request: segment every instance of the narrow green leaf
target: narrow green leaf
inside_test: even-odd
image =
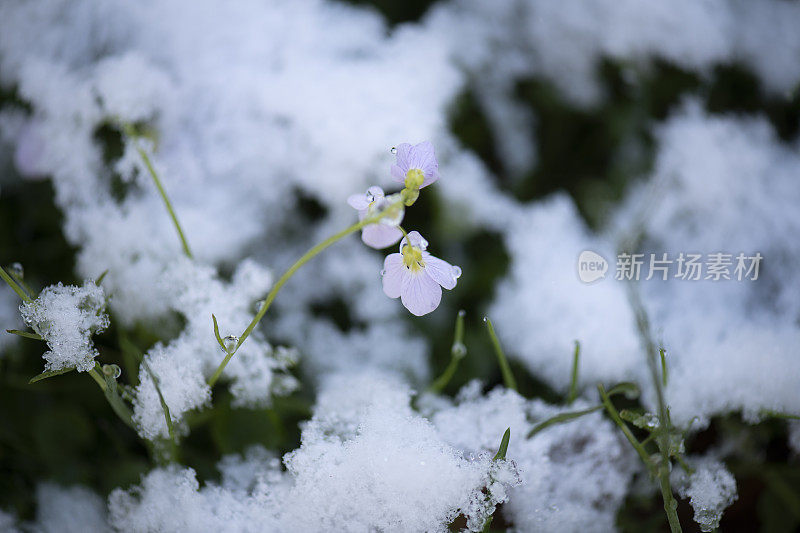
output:
[[[17,294],[23,301],[28,303],[33,301],[31,297],[27,294],[5,270],[4,268],[0,267],[0,278],[8,284]]]
[[[30,379],[28,383],[32,384],[45,379],[52,377],[70,372],[74,370],[74,368],[66,368],[62,369],[42,372],[42,373]]]
[[[142,364],[150,376],[155,388],[164,413],[169,435],[173,443],[177,444],[177,440],[170,414],[169,408],[165,401],[159,385],[158,379],[152,371],[144,359],[142,359]]]
[[[654,414],[647,412],[640,412],[624,409],[619,411],[620,418],[628,422],[641,429],[652,431],[658,429],[659,425],[658,417]]]
[[[89,372],[101,388],[112,409],[126,425],[135,430],[135,425],[132,420],[132,413],[121,397],[117,388],[117,383],[114,377],[105,375],[99,363],[96,363],[95,367]]]
[[[510,428],[507,428],[502,438],[500,446],[496,454],[493,459],[494,461],[503,460],[505,459],[510,439]]]
[[[575,347],[574,352],[570,386],[567,403],[571,405],[577,397],[578,393],[578,376],[579,366],[580,344],[578,340],[575,340]]]
[[[100,286],[102,282],[106,276],[109,272],[109,269],[105,269],[95,281],[95,285]]]
[[[7,333],[18,335],[18,336],[35,340],[44,341],[46,340],[36,333],[32,333],[14,329],[6,329]]]
[[[640,394],[640,390],[638,386],[634,383],[630,382],[623,382],[617,384],[608,391],[607,390],[607,395],[610,397],[617,395],[623,394],[629,399],[633,399],[637,398]]]
[[[466,348],[463,342],[464,328],[464,322],[465,310],[458,311],[455,327],[454,338],[451,350],[451,359],[443,373],[430,385],[429,390],[434,393],[441,393],[450,381],[455,373],[459,364],[460,360],[464,358],[466,354]]]
[[[603,409],[603,405],[599,405],[584,410],[562,413],[546,420],[536,425],[528,434],[527,438],[531,438],[538,433],[551,426],[570,421],[583,416]]]
[[[659,351],[661,363],[662,377],[662,383],[665,388],[667,385],[668,375],[667,371],[666,356],[664,348],[660,348]]]
[[[518,391],[517,384],[509,365],[507,359],[496,334],[492,322],[488,317],[484,317],[484,320],[498,359],[499,366],[500,366],[505,386],[509,389],[516,391]]]
[[[785,419],[800,420],[800,416],[792,414],[768,410],[762,410],[759,415],[766,417],[772,417]]]
[[[221,348],[227,353],[229,352],[228,351],[225,346],[224,342],[220,335],[219,330],[219,328],[217,320],[214,314],[212,314],[212,318],[214,327],[214,332],[216,339],[218,342]]]

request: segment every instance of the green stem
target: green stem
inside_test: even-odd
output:
[[[94,367],[88,371],[89,375],[93,378],[103,392],[107,391],[107,385],[105,382],[104,378],[101,377],[98,371]]]
[[[268,310],[281,288],[296,272],[302,266],[321,252],[338,241],[370,224],[377,223],[392,208],[388,208],[381,213],[364,219],[335,234],[311,248],[301,257],[282,275],[271,289],[256,315],[241,335],[235,349],[227,354],[208,382],[212,388],[221,375],[229,361],[239,348],[249,336]]]
[[[33,302],[31,298],[11,277],[1,266],[0,269],[0,276],[17,294],[24,302],[28,303]]]
[[[491,321],[488,317],[484,317],[484,321],[486,324],[498,361],[506,388],[516,391],[518,391],[516,381],[510,368],[510,366],[496,334]]]
[[[576,339],[574,352],[570,386],[567,403],[571,405],[577,397],[578,393],[578,376],[579,366],[580,344]]]
[[[149,157],[144,149],[140,147],[137,140],[138,136],[132,125],[123,122],[122,126],[127,136],[131,138],[132,143],[144,162],[147,169],[163,201],[176,229],[185,255],[192,260],[193,256],[184,233],[179,222],[170,200],[159,178]]]
[[[636,319],[637,326],[645,345],[648,366],[655,389],[659,416],[659,424],[655,431],[656,435],[655,439],[661,454],[661,462],[658,473],[664,506],[672,533],[682,532],[676,511],[677,503],[672,492],[669,475],[671,463],[669,452],[669,444],[671,429],[670,417],[664,396],[663,385],[666,381],[666,374],[659,375],[658,353],[662,357],[661,361],[664,367],[663,372],[667,369],[664,356],[657,348],[650,333],[650,327],[647,314],[635,288],[631,283],[629,287],[629,297]]]
[[[123,422],[135,432],[136,428],[132,420],[132,413],[121,397],[117,389],[117,382],[112,378],[107,378],[102,375],[102,370],[98,362],[94,368],[90,369],[89,373],[101,389],[112,409]]]
[[[408,236],[407,232],[401,227],[403,226],[398,225],[397,227],[401,232],[403,236],[403,238],[407,240]]]
[[[464,318],[466,314],[464,310],[460,310],[457,316],[453,343],[451,349],[451,358],[449,363],[444,372],[430,385],[429,390],[434,393],[441,393],[450,381],[455,373],[460,361],[466,354],[466,348],[463,342],[464,328]]]
[[[627,439],[636,451],[651,474],[656,474],[650,456],[643,446],[633,434],[629,428],[622,419],[610,399],[602,384],[598,384],[597,387],[603,404],[612,420],[617,424]]]

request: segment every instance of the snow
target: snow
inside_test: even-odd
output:
[[[59,284],[45,288],[34,301],[22,303],[20,311],[27,325],[44,338],[50,350],[44,353],[46,371],[74,368],[81,372],[91,370],[95,365],[94,359],[100,354],[90,341],[93,334],[103,331],[109,324],[109,318],[105,311],[105,295],[103,289],[88,279],[81,287]]]

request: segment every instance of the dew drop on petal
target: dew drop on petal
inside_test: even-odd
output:
[[[223,339],[223,343],[226,351],[230,353],[235,349],[239,341],[238,337],[234,335],[228,335]]]
[[[396,147],[392,147],[390,150],[390,151],[392,154],[396,154],[397,153],[397,149]]]
[[[453,278],[457,280],[457,279],[461,278],[462,272],[461,268],[457,266],[453,266],[452,268],[452,272]]]
[[[386,274],[386,269],[382,269],[380,273],[382,277],[383,276]]]

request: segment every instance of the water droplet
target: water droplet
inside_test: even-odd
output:
[[[390,150],[390,151],[392,154],[396,154],[397,153],[397,149],[396,147],[392,147]]]
[[[462,270],[461,268],[457,266],[453,266],[452,269],[452,274],[454,278],[456,280],[460,278],[462,274]]]
[[[451,351],[452,355],[457,358],[463,358],[467,353],[467,348],[462,342],[458,342],[453,344]]]
[[[115,379],[119,378],[121,374],[121,370],[119,366],[115,364],[107,364],[102,366],[102,370],[105,375],[111,377]]]
[[[226,351],[229,353],[233,352],[237,346],[239,339],[236,335],[228,335],[223,339],[223,343]]]
[[[483,322],[486,323],[488,322],[488,317],[484,316],[486,317],[483,317]]]
[[[383,276],[386,274],[386,269],[382,269],[380,273],[382,277]]]
[[[466,311],[462,309],[463,310],[459,310],[458,315],[458,316],[463,318],[464,317],[466,316]]]
[[[13,276],[14,276],[20,279],[24,279],[24,269],[21,263],[17,262],[11,264],[9,268]]]
[[[423,466],[427,465],[426,464],[426,462],[424,461],[420,461],[420,465]]]
[[[264,305],[265,301],[263,298],[262,300],[258,300],[254,305],[254,310],[256,314],[260,311],[262,306]]]

